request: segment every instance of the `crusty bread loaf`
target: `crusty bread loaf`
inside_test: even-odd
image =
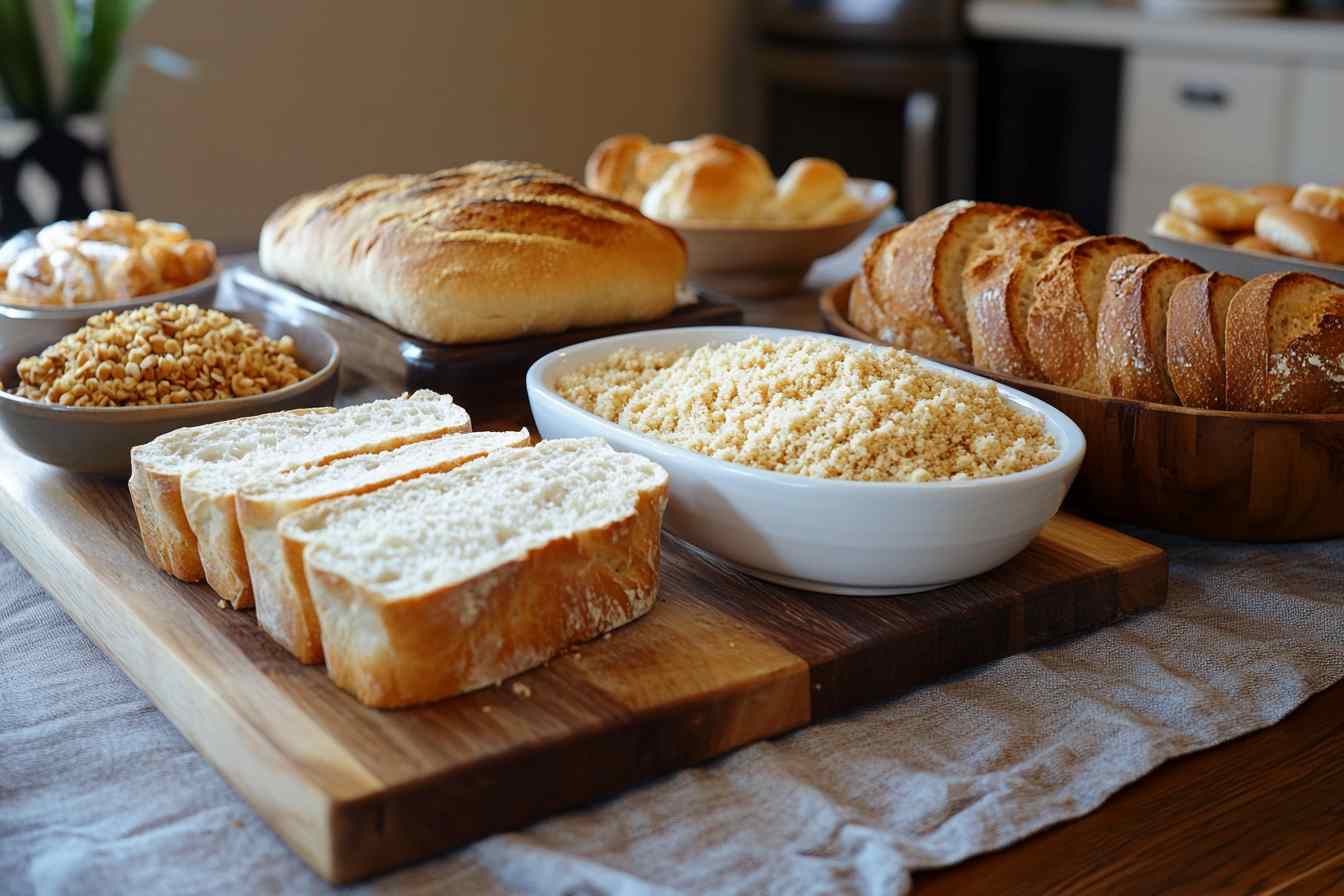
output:
[[[1226,390],[1228,406],[1234,410],[1288,413],[1344,412],[1344,288],[1316,276],[1295,272],[1263,275],[1248,282],[1235,294],[1228,311],[1226,338]]]
[[[1170,211],[1209,230],[1220,231],[1250,230],[1253,226],[1256,216],[1265,204],[1259,196],[1248,191],[1236,190],[1213,184],[1192,184],[1175,193],[1170,200]]]
[[[260,260],[264,272],[328,299],[353,306],[412,336],[443,343],[483,342],[569,329],[657,319],[672,311],[686,265],[685,246],[676,234],[624,204],[586,191],[576,182],[534,164],[481,162],[428,175],[368,176],[290,200],[270,215],[261,233]]]
[[[1243,251],[1249,251],[1260,252],[1268,254],[1281,254],[1277,248],[1272,244],[1253,234],[1239,238],[1232,244],[1233,248]]]
[[[1289,204],[1298,188],[1290,184],[1274,183],[1268,183],[1249,187],[1245,191],[1258,199],[1265,205]]]
[[[342,457],[388,449],[441,434],[470,430],[469,416],[448,397],[422,390],[409,397],[352,406],[336,411],[329,409],[280,413],[170,432],[132,450],[131,491],[147,552],[159,567],[187,581],[206,579],[218,594],[238,608],[252,606],[250,579],[233,501],[237,489],[250,477],[305,463],[322,463]]]
[[[1161,212],[1154,223],[1152,230],[1155,235],[1178,240],[1216,245],[1223,242],[1218,233],[1182,216],[1169,212]]]
[[[1167,356],[1166,343],[1168,305],[1173,290],[1183,279],[1203,273],[1198,266],[1184,260],[1156,254],[1124,256],[1112,265],[1098,311],[1097,341],[1098,371],[1104,395],[1154,402],[1176,403],[1177,398],[1166,369]]]
[[[869,294],[893,324],[899,323],[889,343],[944,361],[969,364],[972,360],[970,334],[961,276],[973,247],[996,216],[1009,209],[999,204],[955,201],[929,212],[910,223],[876,237],[866,251],[863,265]]]
[[[1125,255],[1147,253],[1149,248],[1137,241],[1120,236],[1095,236],[1069,241],[1054,248],[1042,263],[1035,290],[1035,300],[1027,314],[1026,339],[1031,359],[1047,381],[1056,385],[1098,394],[1102,391],[1097,365],[1097,314],[1111,266],[1115,260]]]
[[[973,249],[963,273],[963,286],[973,358],[976,366],[1001,374],[1038,380],[1042,375],[1030,355],[1026,340],[1027,317],[1036,297],[1036,284],[1040,268],[1050,251],[1061,243],[1086,236],[1086,232],[1070,217],[1058,212],[1019,208],[997,215]]]
[[[667,475],[660,467],[636,455],[616,452],[599,439],[546,441],[533,448],[503,449],[447,473],[427,475],[363,495],[324,502],[286,517],[278,527],[286,552],[300,552],[318,616],[328,672],[336,683],[370,706],[395,707],[444,698],[494,683],[544,662],[568,646],[625,624],[651,609],[657,591],[661,516],[666,502]]]
[[[1305,184],[1296,191],[1291,198],[1290,203],[1293,208],[1329,219],[1336,222],[1344,222],[1344,187],[1336,186],[1332,187],[1316,184]]]
[[[381,452],[351,456],[320,465],[306,465],[250,478],[236,493],[237,520],[243,538],[258,622],[273,638],[306,665],[322,662],[320,628],[301,563],[286,564],[276,526],[285,515],[312,505],[346,495],[360,494],[430,473],[445,472],[492,451],[510,447],[525,447],[531,442],[527,430],[516,432],[470,432],[449,434]]]
[[[1344,223],[1288,206],[1268,206],[1256,218],[1256,234],[1286,254],[1306,259],[1344,265]]]
[[[1214,272],[1185,278],[1177,285],[1170,298],[1167,316],[1167,370],[1174,390],[1181,403],[1188,407],[1223,409],[1226,405],[1224,354],[1227,311],[1233,297],[1245,281],[1237,277]]]
[[[646,186],[637,177],[637,166],[641,152],[650,146],[649,138],[641,134],[620,134],[602,141],[589,157],[585,169],[585,183],[588,188],[602,195],[620,200],[638,207]]]

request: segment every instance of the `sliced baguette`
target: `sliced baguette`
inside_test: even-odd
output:
[[[1115,397],[1176,404],[1177,398],[1166,369],[1167,310],[1172,291],[1185,278],[1204,272],[1191,262],[1164,255],[1146,254],[1121,257],[1113,264],[1098,312],[1097,343],[1098,367],[1103,393]]]
[[[237,520],[242,534],[258,622],[273,638],[306,665],[323,661],[319,626],[301,563],[287,564],[276,529],[281,518],[304,507],[346,495],[361,494],[422,475],[445,472],[500,448],[525,447],[531,442],[527,430],[515,432],[485,432],[449,434],[378,453],[356,455],[321,465],[307,465],[253,478],[236,493]]]
[[[1087,236],[1086,232],[1070,217],[1058,212],[1021,208],[997,215],[973,250],[962,276],[974,366],[1007,375],[1030,379],[1041,379],[1040,371],[1030,356],[1026,341],[1027,316],[1036,297],[1036,285],[1040,269],[1049,252],[1060,243]]]
[[[957,200],[940,207],[906,225],[875,238],[864,255],[864,275],[870,296],[884,312],[895,337],[889,343],[941,360],[962,363],[971,363],[970,334],[961,277],[972,248],[996,216],[1008,209],[1003,205]]]
[[[1263,275],[1248,282],[1235,294],[1228,311],[1226,339],[1226,386],[1228,407],[1234,410],[1287,413],[1318,413],[1344,411],[1344,288],[1312,275],[1295,272]]]
[[[1171,295],[1168,309],[1166,346],[1168,374],[1178,398],[1187,407],[1223,409],[1226,405],[1224,354],[1227,312],[1232,298],[1245,282],[1241,278],[1214,272],[1186,278],[1179,283]]]
[[[447,473],[427,475],[363,495],[339,498],[290,514],[278,528],[286,553],[300,552],[320,624],[328,672],[335,682],[371,707],[395,707],[436,700],[475,689],[539,665],[571,644],[593,638],[649,611],[657,592],[662,512],[666,503],[667,475],[660,467],[636,455],[616,452],[599,439],[544,441],[534,448],[503,449]]]
[[[1097,394],[1102,391],[1097,366],[1097,312],[1112,263],[1121,256],[1150,252],[1144,244],[1128,238],[1115,236],[1095,236],[1070,241],[1055,247],[1043,262],[1035,290],[1035,299],[1027,314],[1026,338],[1030,357],[1045,379],[1053,384]]]

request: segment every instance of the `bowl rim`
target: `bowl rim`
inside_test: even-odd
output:
[[[912,491],[927,493],[935,491],[977,489],[984,491],[1010,489],[1033,481],[1073,476],[1082,463],[1087,443],[1083,432],[1072,419],[1048,403],[992,379],[914,355],[921,366],[967,381],[992,384],[1001,396],[1020,410],[1033,410],[1045,420],[1059,448],[1056,458],[1028,470],[976,479],[936,480],[927,482],[871,481],[815,477],[768,470],[695,452],[602,418],[565,399],[545,379],[558,364],[579,352],[599,354],[598,347],[627,347],[644,339],[669,335],[720,335],[728,337],[709,344],[732,342],[755,336],[776,339],[800,337],[837,341],[872,350],[881,347],[833,333],[738,325],[656,329],[589,340],[548,353],[530,366],[525,379],[529,402],[535,397],[552,403],[596,426],[600,433],[638,438],[682,461],[713,462],[727,474],[774,486],[825,488],[849,492]]]
[[[162,302],[175,302],[207,289],[218,287],[225,268],[218,260],[211,273],[197,281],[171,290],[123,299],[109,300],[72,305],[32,305],[0,301],[0,317],[11,316],[50,317],[76,317],[87,313],[89,317],[108,310],[129,310],[140,305]],[[7,294],[0,288],[0,299]]]
[[[1344,424],[1344,413],[1316,413],[1312,414],[1225,410],[1201,408],[1101,395],[1043,382],[1023,379],[1002,374],[990,374],[982,372],[977,368],[934,362],[944,366],[993,380],[1004,386],[1020,391],[1027,388],[1042,389],[1065,397],[1086,399],[1099,404],[1113,403],[1118,406],[1184,416],[1217,418],[1263,424],[1299,425],[1304,424]],[[842,322],[847,330],[853,331],[857,335],[835,334],[867,345],[882,345],[857,329],[836,303],[837,296],[844,295],[847,304],[849,292],[857,277],[851,277],[824,290],[818,300],[820,311],[824,320]]]
[[[865,185],[866,189],[875,189],[879,195],[874,201],[864,203],[863,208],[850,215],[832,221],[797,224],[763,222],[749,224],[707,221],[703,220],[676,221],[666,220],[650,216],[655,222],[678,231],[689,231],[699,235],[720,235],[762,233],[774,233],[789,234],[818,232],[833,229],[841,229],[873,221],[895,203],[896,191],[894,186],[883,180],[863,178],[849,178],[847,183]]]
[[[329,348],[328,360],[318,370],[312,371],[309,377],[279,389],[254,395],[166,405],[139,405],[108,407],[86,407],[63,405],[25,398],[11,393],[8,389],[0,387],[0,402],[6,402],[18,412],[36,416],[55,415],[67,415],[85,417],[107,417],[111,423],[118,416],[165,414],[174,413],[186,416],[206,416],[240,402],[265,403],[282,400],[312,388],[328,380],[338,371],[341,358],[341,346],[333,336],[321,327],[294,324],[260,310],[229,311],[230,316],[242,319],[257,318],[277,322],[291,336],[301,331],[316,332]]]

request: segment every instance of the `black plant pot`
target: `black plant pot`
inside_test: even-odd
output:
[[[115,208],[124,208],[101,121],[93,118],[82,118],[68,122],[46,123],[0,121],[0,127],[26,131],[26,137],[5,144],[19,146],[15,153],[0,149],[0,240],[25,229],[59,220],[84,218],[97,205]],[[30,188],[26,199],[21,187],[25,179],[40,185],[36,192],[47,194],[35,199]],[[101,187],[92,198],[86,192],[90,182]]]

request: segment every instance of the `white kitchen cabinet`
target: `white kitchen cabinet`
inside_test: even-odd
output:
[[[1296,99],[1285,173],[1286,179],[1294,183],[1317,182],[1344,184],[1344,67],[1304,67],[1297,70]]]

